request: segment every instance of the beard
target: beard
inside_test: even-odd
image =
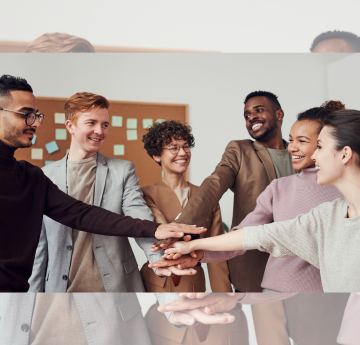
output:
[[[250,136],[254,139],[256,140],[260,140],[265,138],[271,134],[275,133],[276,130],[278,126],[276,119],[272,119],[269,123],[268,121],[268,126],[263,133],[256,136],[251,134],[250,131],[248,131]]]
[[[17,148],[25,148],[30,147],[32,146],[32,142],[30,139],[29,142],[23,142],[18,139],[22,135],[22,131],[17,128],[18,127],[11,125],[7,120],[5,116],[4,118],[3,124],[4,126],[4,139],[8,141],[11,145]]]

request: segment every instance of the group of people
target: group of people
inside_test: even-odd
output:
[[[244,117],[247,130],[254,140],[230,141],[216,170],[198,187],[185,180],[195,141],[190,126],[173,120],[153,124],[143,138],[144,148],[155,163],[161,165],[164,174],[161,180],[152,185],[140,188],[134,166],[131,162],[103,156],[99,151],[109,132],[109,104],[105,97],[83,91],[70,97],[65,104],[66,128],[71,136],[70,150],[63,159],[48,165],[42,169],[14,158],[15,149],[31,147],[33,136],[47,116],[39,113],[31,86],[23,79],[4,74],[0,79],[0,164],[1,168],[0,205],[2,211],[0,241],[0,292],[173,292],[184,293],[205,292],[205,275],[200,262],[207,263],[212,291],[225,293],[222,313],[234,308],[231,315],[215,316],[209,323],[237,323],[237,328],[247,330],[246,319],[238,301],[253,304],[253,314],[259,318],[257,333],[288,338],[286,303],[282,294],[263,294],[262,300],[274,303],[258,304],[252,292],[296,293],[301,292],[354,292],[359,290],[360,280],[356,274],[359,257],[357,250],[359,217],[360,111],[346,109],[340,101],[331,101],[300,113],[290,132],[289,141],[283,139],[281,128],[284,112],[276,96],[271,92],[255,91],[245,97]],[[85,309],[90,306],[80,294],[50,294],[8,295],[2,298],[0,311],[2,315],[27,298],[27,315],[32,321],[8,320],[8,331],[14,326],[12,337],[17,335],[17,323],[23,332],[33,330],[31,344],[43,344],[48,333],[44,319],[58,320],[57,308],[61,306],[73,325],[92,324],[79,318],[81,304]],[[184,319],[206,323],[209,316],[200,308],[179,307],[178,294],[157,294],[160,305],[170,303],[170,309],[160,309],[164,314],[149,310],[148,323],[164,320],[167,327],[172,327],[166,318],[174,325],[187,324]],[[228,188],[234,192],[233,230],[224,235],[219,201]],[[328,316],[340,308],[331,295],[319,310],[315,295],[300,303]],[[140,271],[127,237],[134,237],[149,260]],[[353,315],[358,309],[355,295],[348,300],[347,315]],[[114,294],[107,303],[123,305],[127,294]],[[81,335],[76,344],[88,341],[89,333],[98,334],[94,329]],[[271,330],[264,331],[263,315],[272,322]],[[326,324],[318,320],[319,333],[326,332]],[[247,332],[243,330],[243,345],[247,340]],[[348,296],[339,303],[345,308]],[[232,284],[239,294],[232,295]],[[305,320],[308,316],[305,311],[301,317]]]

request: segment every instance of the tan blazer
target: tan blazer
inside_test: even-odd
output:
[[[259,141],[243,140],[231,141],[227,146],[220,162],[213,173],[208,177],[204,181],[193,197],[189,201],[177,222],[188,224],[195,224],[199,226],[203,226],[210,212],[217,204],[225,192],[230,188],[234,193],[234,202],[232,227],[237,225],[245,218],[247,214],[253,211],[256,205],[256,199],[264,190],[276,176],[275,170],[270,155],[265,147]],[[239,290],[250,292],[262,292],[261,283],[269,254],[255,250],[251,250],[244,255],[235,257],[229,261],[230,279],[233,285]]]
[[[153,213],[155,221],[159,223],[168,223],[173,222],[178,215],[182,212],[182,208],[178,199],[174,191],[166,184],[161,180],[156,183],[142,188],[146,203]],[[190,276],[182,276],[179,285],[175,286],[171,278],[160,278],[145,264],[141,270],[144,285],[147,292],[205,292],[205,276],[202,268],[198,266],[194,268],[198,271],[196,275]],[[227,261],[208,264],[208,269],[211,288],[213,292],[231,292],[232,290],[229,278],[229,273]],[[204,223],[208,230],[200,236],[201,238],[220,235],[224,233],[221,216],[220,208],[218,203],[209,212]],[[199,187],[189,183],[189,201]]]

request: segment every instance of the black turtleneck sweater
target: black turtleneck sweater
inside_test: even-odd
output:
[[[69,227],[97,234],[113,236],[142,237],[153,237],[159,224],[145,220],[141,220],[119,215],[98,207],[85,204],[69,196],[61,191],[44,174],[40,168],[25,161],[17,161],[14,156],[15,149],[0,141],[0,292],[27,292],[29,287],[28,280],[31,274],[36,250],[40,236],[43,214],[56,221]]]

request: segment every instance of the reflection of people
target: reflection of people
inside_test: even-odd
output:
[[[200,294],[206,296],[200,300],[178,299],[169,300],[163,299],[162,304],[166,303],[172,306],[179,306],[178,310],[172,308],[172,313],[183,312],[188,312],[193,309],[200,310],[207,315],[230,315],[232,322],[224,323],[226,322],[216,322],[219,324],[209,324],[206,320],[192,327],[175,329],[166,321],[166,317],[162,312],[167,312],[166,306],[159,306],[156,304],[150,308],[145,318],[153,345],[154,344],[159,345],[179,344],[186,345],[190,344],[195,345],[226,345],[234,343],[241,345],[249,345],[247,323],[245,315],[241,309],[241,305],[237,303],[238,299],[243,297],[243,294],[231,294],[213,293],[211,294]],[[178,294],[161,294],[159,295],[178,296]],[[186,303],[186,307],[182,308],[182,303]],[[189,294],[179,294],[183,296]],[[193,305],[198,302],[198,306]]]
[[[41,125],[45,115],[38,113],[36,99],[33,94],[31,86],[23,79],[5,75],[0,78],[0,173],[1,177],[0,192],[0,207],[1,211],[0,224],[0,292],[26,292],[29,286],[28,281],[30,277],[41,230],[42,219],[44,214],[54,220],[74,229],[110,236],[155,237],[162,239],[172,237],[183,237],[184,233],[201,233],[205,229],[197,229],[176,224],[159,224],[145,220],[134,219],[130,217],[118,215],[98,207],[85,204],[69,196],[58,189],[44,174],[41,169],[25,161],[17,161],[14,156],[14,152],[18,148],[30,147],[35,132]]]
[[[205,180],[184,209],[177,222],[187,224],[205,224],[209,214],[216,206],[224,193],[230,188],[234,193],[234,203],[232,227],[237,225],[255,208],[257,197],[262,193],[273,179],[291,175],[296,171],[292,168],[291,157],[286,149],[287,143],[282,139],[281,126],[284,113],[275,95],[269,92],[257,91],[249,94],[245,99],[244,115],[247,129],[250,135],[256,141],[246,140],[231,141],[227,147],[220,162],[213,173]],[[231,282],[238,291],[257,292],[262,291],[261,283],[269,254],[258,251],[249,251],[244,255],[236,257],[228,261]]]
[[[46,33],[34,40],[29,46],[25,52],[30,53],[88,53],[95,52],[95,50],[91,43],[85,39],[67,34],[61,33]]]
[[[315,38],[310,49],[311,52],[316,53],[351,53],[360,52],[360,37],[352,33],[343,31],[335,31],[326,32],[319,35]]]
[[[47,293],[31,293],[23,294],[12,293],[8,294],[0,294],[0,344],[20,345],[24,344],[35,345],[89,345],[93,344],[110,345],[116,344],[123,345],[133,344],[138,345],[152,345],[141,311],[141,307],[135,293]],[[182,327],[190,326],[197,322],[210,324],[217,323],[226,324],[234,321],[234,316],[227,313],[210,315],[198,308],[186,311],[167,312],[168,322],[165,317],[165,322],[175,333]],[[177,299],[178,294],[156,294],[160,304],[168,303]],[[170,321],[174,326],[169,325]]]
[[[98,151],[107,138],[109,123],[108,101],[102,96],[89,93],[77,93],[68,99],[65,105],[66,127],[72,137],[69,153],[61,160],[43,168],[44,174],[64,192],[73,197],[86,203],[102,207],[115,213],[141,219],[154,220],[151,212],[143,200],[134,165],[128,161],[105,157]],[[67,227],[45,216],[30,281],[30,291],[52,292],[140,292],[144,290],[134,254],[126,237],[109,238],[72,229],[68,230]],[[157,259],[151,251],[150,246],[157,240],[149,238],[137,238],[136,240],[151,262]]]
[[[360,111],[354,110],[341,110],[329,114],[324,120],[324,127],[321,131],[318,140],[318,148],[312,157],[319,169],[317,173],[317,184],[334,186],[344,195],[345,199],[337,199],[332,202],[324,203],[304,215],[299,215],[296,219],[253,227],[248,227],[219,236],[215,242],[212,238],[197,240],[190,242],[177,242],[172,245],[176,248],[166,250],[168,254],[175,253],[186,254],[197,249],[217,250],[256,249],[268,252],[275,257],[293,257],[298,256],[319,269],[323,286],[325,292],[345,292],[360,291],[360,278],[358,274],[360,255],[357,244],[360,240],[359,223],[360,206],[359,202],[360,188],[359,180],[360,172]]]
[[[195,144],[190,127],[177,121],[165,121],[153,125],[143,137],[144,146],[148,154],[161,166],[164,173],[163,178],[154,184],[142,188],[145,200],[154,215],[155,221],[161,223],[168,223],[174,221],[181,212],[198,187],[186,181],[185,176],[191,157],[191,149]],[[205,277],[204,272],[200,265],[194,267],[198,274],[186,276],[173,275],[167,278],[160,278],[149,268],[147,263],[142,267],[141,272],[145,287],[147,292],[205,292]],[[232,291],[227,263],[223,261],[208,265],[211,288],[213,292],[227,292]],[[205,226],[208,230],[201,237],[216,236],[224,233],[219,204],[210,214]]]

